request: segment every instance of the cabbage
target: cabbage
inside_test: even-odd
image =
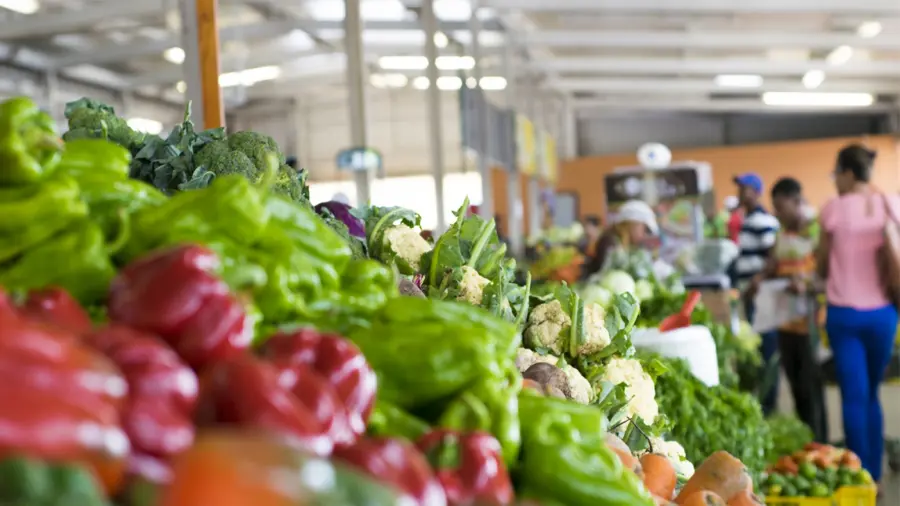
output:
[[[608,289],[596,284],[590,284],[583,288],[581,292],[581,296],[585,304],[595,303],[604,308],[608,307],[612,301],[613,295]]]
[[[611,270],[602,274],[600,280],[600,286],[608,290],[614,295],[618,295],[624,293],[630,293],[635,294],[636,286],[635,280],[627,272],[620,270]]]
[[[348,205],[335,200],[320,203],[315,206],[315,210],[318,214],[328,217],[329,214],[343,223],[347,228],[351,236],[365,240],[366,236],[364,222],[352,214],[352,208]]]
[[[635,281],[635,289],[634,294],[636,298],[640,301],[644,301],[652,299],[654,296],[654,288],[653,284],[649,281],[645,279]]]

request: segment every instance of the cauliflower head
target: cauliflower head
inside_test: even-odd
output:
[[[481,305],[483,298],[483,293],[484,289],[491,281],[481,276],[476,269],[466,266],[462,267],[463,275],[459,285],[459,293],[456,300],[464,301],[474,305]]]
[[[563,354],[566,344],[565,333],[570,327],[572,323],[570,316],[565,312],[560,302],[555,299],[535,307],[531,312],[528,318],[528,325],[524,334],[525,344],[533,348],[545,348],[557,355]]]
[[[581,404],[589,404],[593,397],[593,390],[589,381],[575,368],[567,364],[561,368],[567,377],[569,389],[568,398]]]
[[[584,309],[584,319],[585,341],[577,349],[577,355],[586,355],[598,352],[610,344],[611,340],[611,336],[605,326],[605,320],[606,312],[600,305],[592,303],[586,303]]]
[[[602,307],[608,307],[612,301],[613,297],[613,293],[598,284],[590,284],[581,290],[581,295],[586,304],[590,304],[591,303],[600,305]]]
[[[422,237],[418,231],[404,224],[398,224],[385,231],[385,239],[395,253],[406,261],[411,266],[413,270],[419,271],[421,259],[423,255],[431,250],[431,245]]]
[[[615,385],[625,384],[625,397],[629,400],[626,409],[628,415],[640,417],[646,424],[653,424],[659,413],[659,408],[655,398],[655,386],[653,380],[643,369],[638,360],[627,358],[614,358],[608,363],[601,380],[607,381]]]
[[[525,371],[533,365],[537,363],[545,363],[555,365],[559,362],[559,358],[553,355],[542,355],[526,348],[518,348],[515,361],[517,369],[521,372]]]

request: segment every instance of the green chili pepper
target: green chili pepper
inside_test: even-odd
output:
[[[79,187],[72,178],[53,176],[40,185],[32,185],[0,190],[0,263],[5,262],[51,237],[69,225],[72,221],[87,216],[87,207],[79,198]]]
[[[373,317],[367,326],[349,331],[348,336],[361,350],[378,375],[380,398],[405,409],[414,409],[442,399],[455,397],[486,376],[500,377],[505,373],[504,360],[511,361],[518,341],[515,327],[473,306],[452,302],[410,297],[394,297]]]
[[[500,443],[503,450],[504,458],[508,465],[512,466],[517,460],[521,442],[518,395],[521,390],[522,377],[514,367],[510,367],[505,378],[490,377],[481,380],[475,386],[458,396],[447,408],[438,422],[437,426],[464,431],[484,431],[492,433]]]
[[[48,286],[58,286],[67,290],[78,300],[84,304],[90,304],[103,300],[110,282],[115,274],[101,229],[91,221],[79,220],[69,226],[60,234],[26,251],[5,270],[0,270],[0,285],[12,290],[26,290]]]
[[[0,184],[13,185],[27,184],[39,181],[54,170],[59,161],[62,143],[57,134],[54,122],[51,116],[43,111],[30,99],[19,96],[0,103]]]
[[[348,243],[310,208],[298,204],[278,194],[267,194],[265,201],[265,207],[271,216],[272,222],[284,230],[295,244],[321,258],[330,264],[335,266],[338,271],[342,271],[352,257],[352,251]]]
[[[566,401],[523,392],[520,396],[520,418],[522,422],[522,458],[518,471],[519,481],[524,484],[523,495],[552,500],[564,504],[601,504],[609,506],[652,506],[654,501],[635,474],[624,468],[618,456],[604,444],[604,420],[603,411],[591,406],[584,406]]]
[[[66,142],[57,170],[71,175],[80,181],[100,179],[109,180],[124,180],[128,178],[131,160],[131,154],[127,149],[117,144],[102,139],[82,138]]]
[[[104,506],[108,504],[98,483],[89,471],[79,465],[56,463],[49,463],[24,457],[13,456],[0,461],[0,504],[21,505],[54,505],[77,504],[83,506]]]
[[[405,411],[389,403],[378,400],[369,419],[368,426],[369,435],[384,437],[398,437],[413,441],[417,440],[431,429],[428,424]]]

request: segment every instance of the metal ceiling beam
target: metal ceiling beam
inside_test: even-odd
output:
[[[798,79],[767,79],[760,88],[732,88],[717,86],[713,79],[611,78],[563,78],[548,82],[548,87],[567,92],[592,92],[602,94],[621,94],[625,95],[644,94],[672,94],[721,93],[721,94],[752,93],[771,91],[808,91]],[[829,92],[864,92],[876,94],[900,94],[900,81],[846,80],[826,80],[814,91]]]
[[[0,24],[0,40],[8,40],[24,38],[36,38],[83,29],[113,18],[139,17],[149,15],[162,13],[167,3],[165,0],[145,0],[135,1],[110,0],[79,9],[17,17],[13,19]]]
[[[547,72],[596,74],[628,74],[651,75],[688,74],[708,75],[725,74],[742,74],[785,75],[790,76],[801,75],[810,70],[818,69],[825,71],[828,76],[900,77],[900,62],[888,60],[874,61],[851,61],[843,65],[830,66],[824,61],[819,60],[803,61],[723,58],[715,59],[684,59],[584,57],[582,58],[560,58],[537,61],[532,64],[533,68]]]
[[[862,113],[873,114],[881,114],[895,111],[895,105],[886,103],[879,103],[866,107],[778,107],[768,106],[756,99],[736,100],[685,100],[681,98],[644,98],[625,101],[609,99],[584,99],[575,101],[574,105],[580,118],[588,118],[594,116],[602,115],[611,111],[632,110],[738,113],[743,112],[782,114],[788,113],[793,114],[858,114]]]
[[[523,34],[523,38],[528,44],[559,48],[576,47],[619,48],[655,48],[714,49],[737,48],[755,49],[788,48],[821,49],[829,50],[844,44],[858,48],[892,50],[900,50],[900,36],[888,34],[869,39],[860,38],[854,33],[840,33],[766,32],[721,31],[717,32],[684,32],[647,30],[617,31],[583,30],[551,30]]]
[[[845,0],[758,0],[751,2],[712,0],[558,0],[551,1],[541,0],[485,0],[482,5],[490,8],[542,12],[640,12],[657,13],[661,12],[714,13],[724,12],[739,13],[777,13],[882,14],[900,15],[900,3],[895,0],[859,0],[852,2]]]
[[[121,45],[108,44],[101,48],[75,52],[55,59],[52,63],[54,69],[86,64],[101,64],[126,60],[137,57],[162,53],[166,49],[180,45],[180,38],[174,32],[168,39],[157,41],[143,41],[131,44]],[[269,39],[287,34],[294,30],[301,30],[310,33],[326,30],[343,30],[342,21],[283,20],[224,27],[220,31],[220,41],[224,42],[240,40],[248,40]],[[366,23],[366,30],[382,31],[401,30],[420,30],[419,21],[373,21]],[[466,22],[444,22],[441,26],[445,32],[467,31],[469,28]],[[491,26],[498,31],[502,28],[495,21]]]

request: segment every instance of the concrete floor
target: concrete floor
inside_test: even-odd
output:
[[[881,397],[885,418],[885,432],[890,437],[900,437],[900,385],[887,385],[882,388]],[[840,404],[841,400],[839,390],[835,387],[828,387],[826,394],[826,401],[828,405],[830,440],[835,441],[844,439]],[[885,466],[885,493],[878,506],[900,506],[900,475],[894,474]],[[779,398],[779,410],[790,413],[793,409],[793,401],[787,386],[786,378],[782,377]]]

